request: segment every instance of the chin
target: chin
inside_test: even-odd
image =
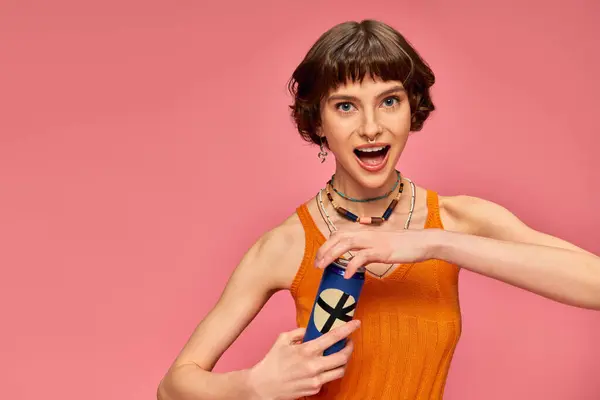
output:
[[[386,168],[376,173],[365,173],[365,171],[358,171],[357,177],[357,181],[360,185],[366,189],[371,190],[376,190],[384,188],[388,183],[391,175],[395,175],[395,168]]]
[[[370,171],[366,170],[359,165],[358,166],[356,160],[351,160],[355,165],[350,170],[353,177],[360,186],[367,190],[377,190],[388,187],[391,175],[396,180],[396,170],[394,161],[390,160],[380,169],[376,171]]]

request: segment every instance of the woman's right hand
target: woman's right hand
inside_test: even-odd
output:
[[[324,350],[339,341],[346,338],[360,326],[360,321],[353,320],[328,332],[324,335],[308,342],[301,343],[306,329],[302,328],[281,334],[273,346],[264,358],[250,370],[249,377],[251,387],[256,399],[265,400],[287,400],[317,394],[325,383],[342,377],[353,349],[352,341],[348,340],[347,345],[341,351],[327,356],[323,356]]]

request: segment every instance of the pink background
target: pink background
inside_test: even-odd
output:
[[[97,1],[91,2],[57,0],[50,2],[3,1],[0,7],[0,309],[2,324],[0,335],[2,397],[8,399],[152,399],[161,377],[191,331],[216,300],[231,271],[252,242],[315,193],[332,171],[333,163],[318,164],[317,149],[301,142],[289,121],[285,83],[293,69],[319,33],[346,19],[382,18],[406,34],[432,66],[438,79],[433,95],[438,109],[424,131],[414,135],[398,167],[420,184],[447,194],[467,193],[502,203],[535,227],[598,253],[600,175],[598,123],[600,3],[592,1],[516,1],[512,2],[380,1],[367,6],[364,1],[238,2]],[[536,399],[600,399],[600,314],[566,307],[471,273],[462,273],[460,285],[465,328],[448,381],[446,400]],[[279,293],[218,364],[218,371],[248,367],[260,359],[279,332],[294,327],[293,305],[288,293]]]

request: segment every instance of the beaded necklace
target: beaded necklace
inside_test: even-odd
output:
[[[375,197],[363,199],[356,199],[352,197],[346,195],[335,188],[334,181],[335,174],[330,178],[329,184],[336,194],[345,199],[352,202],[371,202],[379,200],[386,198],[394,192],[398,186],[401,180],[401,175],[399,171],[396,171],[397,179],[394,185],[391,190],[389,190],[386,194]]]
[[[385,211],[381,217],[359,217],[353,213],[346,209],[338,205],[334,199],[330,191],[331,184],[329,181],[326,186],[326,193],[329,200],[333,206],[336,211],[342,216],[347,219],[353,222],[356,222],[367,225],[380,225],[390,217],[399,200],[401,196],[403,191],[404,183],[400,183],[400,187],[394,199],[390,203]]]
[[[338,230],[327,212],[323,203],[322,196],[323,188],[317,193],[317,203],[320,214],[322,218],[326,224],[330,234]],[[408,178],[403,178],[408,181],[411,186],[411,202],[409,212],[404,227],[405,230],[408,229],[411,221],[414,210],[415,202],[415,195],[416,191],[414,183]],[[395,264],[390,264],[388,268],[381,274],[377,274],[365,267],[366,270],[371,274],[380,278],[386,275]],[[354,257],[354,255],[351,251],[347,251],[350,256],[350,259]]]

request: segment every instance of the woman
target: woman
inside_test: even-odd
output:
[[[459,267],[506,282],[554,300],[575,306],[600,310],[600,258],[562,240],[530,229],[504,208],[487,201],[466,196],[446,197],[417,186],[395,169],[411,131],[419,131],[434,108],[429,91],[435,80],[431,70],[400,34],[380,21],[340,23],[320,37],[293,74],[290,86],[294,99],[292,113],[301,137],[319,146],[319,158],[335,157],[335,175],[316,196],[299,207],[287,220],[262,236],[248,252],[233,273],[218,302],[198,326],[159,386],[159,400],[209,399],[441,399],[452,356],[462,330],[457,285]],[[248,370],[219,374],[210,372],[217,360],[252,320],[272,294],[281,289],[289,290],[295,301],[299,329],[283,333],[261,361]],[[351,275],[360,265],[367,268],[366,280],[354,320],[335,328],[317,340],[301,343],[324,266],[340,256],[351,259],[346,274]],[[352,338],[341,352],[323,357],[323,350],[343,338]]]

